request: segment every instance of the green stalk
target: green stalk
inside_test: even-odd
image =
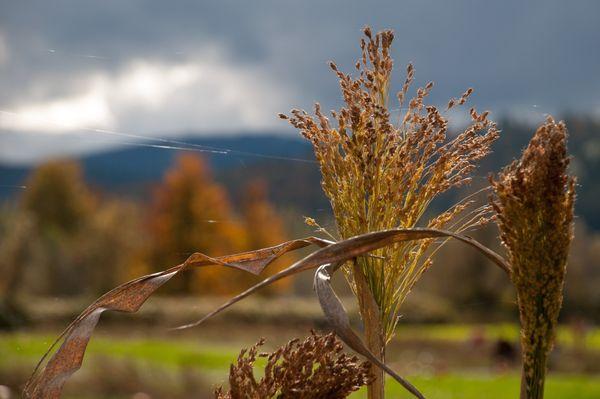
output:
[[[354,261],[352,265],[354,278],[360,313],[363,321],[365,336],[365,341],[368,349],[381,361],[385,363],[385,333],[381,322],[379,308],[371,292],[366,279],[359,265]],[[385,399],[385,375],[383,370],[374,364],[371,364],[371,373],[374,378],[372,382],[367,386],[367,395],[368,399]]]

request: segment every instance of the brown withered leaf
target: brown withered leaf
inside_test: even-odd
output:
[[[157,289],[179,273],[194,267],[199,267],[211,265],[218,265],[240,269],[255,274],[259,274],[273,261],[288,252],[312,245],[323,246],[331,244],[329,241],[314,237],[290,241],[271,247],[237,254],[214,258],[200,253],[193,254],[183,263],[161,272],[144,276],[126,283],[106,293],[87,308],[67,327],[42,358],[36,367],[24,390],[24,397],[39,399],[44,398],[48,399],[59,398],[64,385],[69,377],[81,367],[87,345],[101,314],[107,310],[131,313],[136,312]],[[43,363],[62,339],[63,343],[42,368]]]
[[[375,356],[367,347],[359,336],[355,333],[351,327],[348,315],[342,303],[335,293],[330,283],[331,275],[337,271],[344,262],[338,262],[321,265],[317,270],[314,277],[314,288],[325,316],[337,335],[351,348],[385,371],[417,398],[424,399],[422,393],[408,381],[402,377]],[[495,263],[505,271],[509,273],[509,267],[506,261],[497,254],[471,238],[443,231],[429,230],[431,237],[449,236],[474,247]],[[404,241],[422,238],[422,233],[427,233],[423,230],[419,231],[413,230],[409,231],[387,231],[371,234],[372,238],[378,237],[385,242],[391,238],[397,241]],[[374,242],[367,238],[367,242]]]
[[[470,238],[441,230],[417,228],[413,229],[396,229],[365,234],[335,243],[325,240],[313,237],[286,242],[276,246],[223,257],[214,258],[198,253],[193,255],[184,263],[159,273],[144,276],[124,284],[102,296],[79,315],[65,330],[42,358],[26,386],[24,393],[25,398],[59,398],[66,381],[81,365],[88,342],[102,312],[109,310],[125,312],[136,312],[153,292],[177,274],[190,268],[211,265],[219,265],[236,268],[258,274],[271,262],[285,253],[311,245],[323,247],[287,268],[268,278],[238,295],[197,322],[179,328],[188,328],[199,324],[260,289],[281,279],[303,271],[330,264],[341,264],[346,261],[359,256],[367,256],[370,251],[401,241],[441,237],[452,237],[477,248],[505,271],[509,273],[509,267],[502,257]],[[62,345],[47,362],[43,368],[42,365],[53,349],[62,339]],[[345,340],[341,329],[337,333]],[[351,347],[357,344],[345,342]]]
[[[175,328],[179,329],[185,329],[197,326],[262,288],[282,279],[306,270],[315,269],[322,265],[342,262],[367,254],[372,251],[397,242],[433,238],[451,237],[474,247],[481,251],[488,258],[507,273],[511,272],[507,262],[499,255],[481,244],[472,238],[444,230],[424,228],[412,228],[410,229],[393,229],[376,232],[368,233],[337,242],[320,249],[307,256],[301,260],[260,282],[232,298],[197,321]]]
[[[372,251],[397,242],[433,238],[451,237],[475,248],[494,263],[507,273],[511,272],[508,263],[498,254],[469,237],[443,230],[422,228],[394,229],[364,234],[345,240],[334,243],[316,251],[289,267],[266,279],[238,295],[208,314],[198,321],[178,328],[181,329],[193,327],[198,325],[260,289],[281,279],[303,271],[321,267],[315,277],[315,289],[324,312],[338,336],[350,347],[367,358],[393,377],[412,394],[419,398],[423,398],[422,394],[412,385],[375,357],[366,347],[360,338],[350,327],[348,317],[341,303],[329,285],[329,275],[323,265],[333,271],[337,270],[343,263],[359,256],[364,256]]]
[[[330,275],[338,268],[340,264],[322,265],[318,268],[314,278],[314,288],[319,300],[321,306],[328,321],[333,328],[337,336],[351,348],[368,359],[368,360],[382,369],[391,376],[413,395],[420,399],[425,399],[419,390],[407,380],[402,377],[375,356],[366,346],[358,335],[351,329],[348,315],[342,303],[333,290],[330,284]]]

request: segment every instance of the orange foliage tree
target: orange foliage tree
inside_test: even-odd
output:
[[[156,269],[161,269],[168,265],[179,264],[194,252],[201,252],[214,256],[222,255],[243,250],[245,246],[245,232],[242,226],[234,220],[231,205],[227,194],[223,187],[213,181],[212,173],[203,159],[194,155],[182,155],[177,159],[176,163],[167,173],[161,185],[155,192],[150,214],[150,224],[151,246],[150,250],[151,262]],[[228,294],[240,288],[243,278],[241,271],[212,266],[200,271],[184,273],[171,285],[173,292],[185,294],[197,293]]]
[[[247,241],[246,245],[248,249],[257,249],[275,245],[285,241],[288,239],[283,226],[283,221],[268,199],[267,184],[262,180],[257,179],[249,183],[245,188],[242,201],[241,208],[244,226],[246,230]],[[267,288],[265,292],[272,293],[280,293],[290,288],[291,279],[284,279]],[[294,258],[290,255],[286,255],[269,268],[268,274],[272,274],[280,269],[284,266],[291,264]],[[258,278],[247,275],[248,282],[256,283],[265,276]]]

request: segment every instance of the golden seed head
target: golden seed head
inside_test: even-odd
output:
[[[318,224],[315,219],[314,219],[310,217],[306,217],[305,215],[304,220],[305,224],[312,227],[317,227],[318,225]]]
[[[470,174],[479,160],[488,153],[491,143],[497,138],[498,132],[494,123],[473,111],[471,125],[453,139],[448,139],[448,122],[436,107],[425,105],[425,99],[433,87],[433,82],[417,90],[416,94],[409,102],[407,111],[399,117],[400,124],[393,124],[389,107],[389,86],[393,63],[390,50],[393,39],[392,31],[383,31],[374,35],[369,28],[365,28],[365,36],[361,43],[361,57],[358,62],[359,74],[353,77],[340,71],[334,63],[329,64],[338,77],[345,106],[333,113],[331,122],[322,112],[320,106],[316,103],[314,117],[303,111],[292,110],[289,122],[311,141],[322,175],[322,186],[331,203],[340,237],[346,238],[371,231],[402,227],[432,226],[462,231],[482,222],[488,215],[489,209],[477,209],[465,219],[457,217],[467,209],[454,207],[432,220],[423,220],[427,207],[436,196],[452,188],[468,183]],[[357,259],[378,304],[387,339],[391,337],[398,318],[399,307],[429,263],[431,240],[419,242],[404,243],[377,251],[377,257],[365,257]],[[414,67],[408,64],[406,79],[396,98],[402,104],[414,78]],[[469,88],[455,103],[464,103],[473,90]]]

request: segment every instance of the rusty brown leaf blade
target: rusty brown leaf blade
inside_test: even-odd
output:
[[[451,237],[478,249],[485,256],[507,273],[511,272],[508,263],[499,255],[472,238],[444,230],[424,228],[412,228],[410,229],[393,229],[368,233],[334,243],[323,241],[329,244],[307,256],[301,260],[273,275],[232,298],[197,321],[175,328],[175,330],[185,329],[197,326],[225,310],[234,304],[251,295],[255,292],[275,282],[303,271],[314,269],[326,264],[343,262],[359,256],[364,256],[374,250],[397,242],[433,238]]]
[[[105,296],[106,302],[97,302],[86,309],[66,330],[59,339],[64,337],[63,343],[39,373],[32,376],[25,387],[24,396],[28,398],[60,398],[63,386],[71,375],[81,367],[86,348],[92,333],[102,313],[107,310],[126,312],[136,312],[152,293],[184,268],[182,264],[175,270],[168,273],[150,276],[146,279],[139,279],[133,284],[128,284],[126,289],[114,291],[114,295]],[[49,353],[44,354],[44,359]]]
[[[262,288],[284,278],[300,272],[328,265],[334,265],[333,271],[346,261],[367,254],[372,251],[397,242],[424,239],[450,237],[458,240],[477,249],[485,256],[507,273],[511,272],[508,263],[499,255],[472,238],[444,230],[421,228],[414,228],[410,229],[395,229],[369,233],[331,244],[314,252],[287,268],[257,284],[228,301],[196,322],[176,328],[183,329],[197,326]],[[418,398],[424,398],[417,389],[376,358],[365,346],[360,339],[349,327],[348,317],[340,302],[331,290],[335,300],[327,300],[326,289],[322,287],[319,299],[327,318],[334,317],[330,320],[336,332],[344,342],[383,369],[403,385],[410,392]],[[325,301],[325,307],[322,301],[321,295]]]
[[[417,398],[425,399],[421,392],[408,381],[399,375],[370,351],[358,335],[352,330],[346,310],[332,288],[330,282],[331,276],[344,262],[331,263],[320,266],[314,276],[314,288],[325,316],[337,335],[350,347],[386,372]],[[373,234],[372,238],[378,237],[384,242],[388,242],[392,238],[394,242],[424,238],[422,233],[431,234],[429,238],[445,236],[457,239],[476,248],[505,271],[510,272],[507,262],[500,256],[471,238],[444,231],[420,229],[411,229],[382,232]],[[373,245],[373,240],[368,238],[369,245]]]
[[[312,245],[323,246],[331,243],[320,238],[311,237],[290,241],[268,248],[215,258],[197,252],[191,256],[182,264],[160,272],[141,277],[126,283],[106,293],[87,308],[68,326],[43,356],[26,385],[23,397],[35,399],[52,399],[60,397],[63,387],[70,376],[81,367],[86,348],[101,314],[106,310],[132,313],[136,312],[155,291],[179,273],[194,267],[199,267],[211,265],[218,265],[240,269],[255,274],[259,274],[273,261],[288,252]],[[52,352],[53,348],[62,340],[61,345],[43,367],[44,361]]]

